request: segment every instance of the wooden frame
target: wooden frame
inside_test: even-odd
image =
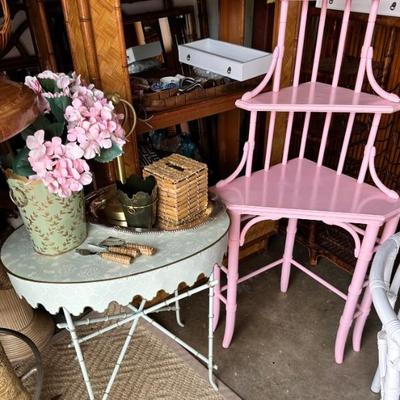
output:
[[[63,11],[69,39],[74,67],[86,80],[92,82],[107,93],[118,92],[125,100],[132,102],[128,70],[120,4],[120,0],[62,0]],[[128,143],[124,146],[124,163],[127,175],[134,173],[139,173],[140,169],[136,137],[133,134]],[[109,164],[101,175],[101,180],[105,183],[115,181],[115,170]]]

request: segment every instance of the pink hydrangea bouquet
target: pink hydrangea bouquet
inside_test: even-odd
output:
[[[15,174],[26,176],[34,180],[41,180],[50,192],[62,197],[68,197],[81,190],[92,181],[92,175],[87,160],[93,159],[100,162],[108,162],[122,154],[122,147],[125,142],[125,132],[121,125],[122,116],[116,113],[112,103],[108,101],[103,92],[97,89],[92,85],[86,85],[81,82],[80,76],[74,73],[68,75],[63,73],[55,73],[51,71],[45,71],[34,77],[27,76],[24,83],[37,94],[39,107],[42,113],[31,125],[21,133],[26,142],[26,147],[19,151],[13,162],[13,170]]]

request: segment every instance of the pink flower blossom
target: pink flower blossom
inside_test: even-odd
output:
[[[55,156],[62,155],[63,151],[62,142],[60,137],[53,137],[51,141],[47,141],[45,144],[46,148],[46,155],[51,156]]]
[[[80,152],[76,152],[77,149],[72,148],[76,146],[81,151],[75,144],[68,144],[66,145],[61,145],[63,152],[54,156],[51,161],[51,164],[46,166],[41,162],[31,163],[34,170],[37,174],[34,178],[41,179],[50,192],[56,194],[61,197],[67,197],[71,196],[73,192],[77,192],[83,189],[83,186],[92,182],[92,175],[89,171],[89,167],[86,161],[81,159],[75,159]]]
[[[67,143],[65,146],[65,155],[70,159],[76,161],[74,160],[78,160],[83,156],[84,152],[76,143]]]
[[[72,80],[68,75],[62,74],[57,80],[57,87],[63,90],[66,90],[69,86]]]
[[[120,123],[120,117],[114,112],[114,108],[111,102],[108,102],[101,91],[95,90],[91,86],[78,88],[74,94],[72,104],[68,106],[65,113],[65,117],[68,123],[68,140],[77,143],[84,152],[84,158],[91,159],[100,154],[101,150],[111,148],[113,143],[120,147],[124,146],[125,140],[125,133]]]
[[[93,84],[87,85],[82,85],[80,76],[75,73],[69,75],[48,71],[44,71],[36,77],[26,77],[25,84],[37,94],[43,112],[51,112],[47,99],[67,96],[71,98],[72,104],[65,109],[66,133],[61,137],[56,136],[49,140],[45,141],[45,133],[42,129],[37,131],[32,135],[28,136],[26,143],[29,150],[28,159],[35,174],[30,179],[41,179],[50,192],[63,197],[71,196],[75,192],[82,190],[84,186],[90,184],[92,180],[92,175],[86,161],[100,155],[102,150],[111,148],[113,144],[122,147],[125,142],[125,132],[121,125],[122,117],[115,112],[113,104],[107,100],[103,92],[95,88]],[[46,93],[40,83],[40,79],[47,79],[54,80],[56,89]]]
[[[39,110],[43,113],[49,111],[50,109],[49,103],[47,101],[44,96],[44,92],[42,87],[40,83],[36,77],[27,76],[26,78],[25,76],[25,85],[27,86],[37,94],[37,98]]]
[[[24,81],[25,85],[29,87],[31,89],[37,94],[40,94],[44,92],[40,83],[36,77],[26,76]]]
[[[49,70],[45,70],[37,75],[38,78],[43,79],[48,79],[57,80],[58,76],[57,74]]]
[[[40,159],[46,155],[46,147],[44,144],[44,134],[45,134],[44,130],[39,130],[34,133],[34,135],[29,135],[26,140],[26,144],[28,149],[30,150],[29,155],[32,159],[32,160],[36,161]]]

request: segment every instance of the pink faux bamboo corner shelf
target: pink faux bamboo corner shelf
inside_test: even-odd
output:
[[[376,139],[382,115],[400,111],[400,99],[397,94],[387,92],[378,84],[373,71],[373,40],[375,23],[379,10],[391,10],[393,3],[389,0],[358,1],[358,6],[369,3],[369,13],[359,57],[359,65],[353,88],[339,87],[342,65],[349,34],[350,15],[356,3],[349,0],[320,0],[321,8],[315,32],[315,41],[305,42],[309,10],[315,4],[307,0],[302,0],[300,20],[297,32],[295,60],[291,87],[281,88],[281,76],[285,52],[288,9],[290,0],[281,0],[278,38],[269,69],[261,83],[236,102],[237,107],[250,111],[248,136],[239,165],[231,175],[218,183],[214,189],[224,201],[231,218],[227,267],[216,268],[215,277],[219,280],[221,272],[227,274],[227,285],[216,285],[215,319],[214,326],[217,327],[221,303],[226,306],[226,320],[223,347],[229,347],[234,334],[237,305],[237,285],[274,267],[281,267],[281,292],[287,292],[292,267],[301,270],[344,300],[345,304],[338,326],[335,345],[335,359],[337,363],[343,362],[347,338],[353,325],[353,350],[360,351],[363,328],[371,308],[371,295],[368,288],[367,270],[376,246],[394,233],[400,220],[400,203],[399,194],[382,184],[375,167]],[[346,294],[294,259],[293,252],[298,219],[315,220],[340,227],[348,232],[354,241],[354,255],[358,259]],[[239,250],[250,227],[256,223],[268,219],[278,220],[288,218],[286,241],[282,258],[242,276],[239,275]],[[340,31],[336,46],[336,57],[331,84],[318,82],[318,75],[323,47],[328,9],[333,3],[337,9],[343,10]],[[347,163],[351,162],[349,149],[356,117],[359,113],[370,114],[369,133],[364,145],[364,154],[356,177],[346,176]],[[324,159],[332,141],[338,141],[331,129],[333,113],[345,113],[343,134],[338,162],[333,170],[324,165]],[[265,149],[260,149],[265,153],[264,169],[253,172],[253,156],[256,145],[257,120],[260,113],[268,113],[268,132]],[[307,160],[311,114],[326,113],[316,160]],[[310,72],[302,73],[304,47],[314,50],[310,82],[300,82]],[[271,167],[273,143],[276,137],[285,139],[281,163]],[[300,146],[291,146],[294,125],[301,130]],[[287,113],[286,127],[276,124],[277,112]],[[305,113],[303,123],[295,118],[295,113]],[[271,80],[272,91],[263,92]],[[368,88],[372,89],[372,94],[363,92]],[[365,181],[370,177],[374,185]],[[290,149],[299,153],[293,155]]]

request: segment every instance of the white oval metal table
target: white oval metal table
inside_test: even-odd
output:
[[[95,398],[79,343],[118,327],[127,322],[132,324],[102,399],[107,398],[135,329],[139,318],[143,318],[206,363],[208,367],[210,383],[215,387],[213,379],[213,355],[212,312],[214,291],[213,268],[215,264],[221,263],[226,248],[229,219],[224,209],[217,214],[205,223],[194,229],[170,232],[128,233],[97,225],[90,225],[88,237],[80,247],[84,248],[89,243],[98,243],[110,236],[121,238],[129,242],[154,246],[158,250],[154,256],[139,256],[128,266],[106,261],[97,255],[82,256],[73,251],[57,256],[45,256],[34,252],[27,230],[22,227],[13,232],[5,242],[1,250],[1,258],[16,292],[27,300],[31,306],[36,307],[40,304],[53,314],[63,310],[66,321],[58,326],[69,331],[76,352],[90,400]],[[172,304],[179,306],[178,300],[206,289],[209,289],[209,343],[208,356],[204,356],[149,317],[151,313],[157,312]],[[105,311],[112,301],[129,308],[129,312],[111,316],[72,321],[71,314],[78,315],[87,307],[99,312]],[[78,337],[76,328],[81,325],[101,322],[106,320],[116,320],[116,322],[85,337]],[[161,289],[168,293],[174,293],[173,297],[151,307],[143,309],[146,299],[153,299]],[[209,277],[208,282],[179,294],[176,290],[182,281],[191,287],[201,276]],[[139,308],[135,308],[130,303],[135,295],[140,295],[143,299]]]

